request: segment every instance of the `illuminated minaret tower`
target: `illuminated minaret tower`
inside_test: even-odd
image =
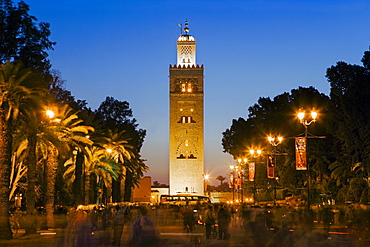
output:
[[[186,21],[185,26],[177,40],[177,65],[170,65],[169,71],[169,76],[170,120],[169,126],[170,130],[169,146],[170,186],[170,194],[187,193],[200,195],[204,194],[204,114],[203,71],[203,65],[200,66],[196,64],[196,40],[189,33],[188,22]]]

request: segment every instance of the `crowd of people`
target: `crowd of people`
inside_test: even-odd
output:
[[[114,230],[112,236],[108,230],[106,235],[100,233],[100,241],[102,246],[110,246],[117,247],[122,246],[122,238],[125,226],[130,227],[129,246],[155,246],[160,242],[159,233],[155,224],[148,216],[148,209],[144,206],[135,208],[132,213],[132,208],[126,205],[118,205],[110,208],[102,207],[97,208],[95,207],[90,210],[76,209],[73,208],[67,213],[68,217],[68,224],[65,231],[64,237],[63,246],[70,247],[91,246],[92,237],[95,231],[104,230],[110,228]]]
[[[253,235],[256,240],[268,231],[275,232],[274,237],[281,239],[287,238],[290,232],[300,228],[305,232],[310,232],[317,223],[322,225],[325,232],[329,232],[332,225],[344,225],[348,230],[370,229],[370,211],[357,206],[337,207],[328,206],[314,207],[309,210],[305,208],[295,208],[287,206],[281,207],[263,207],[244,204],[239,205],[225,204],[216,204],[164,206],[130,206],[125,204],[110,207],[100,206],[87,209],[77,209],[72,206],[66,214],[62,246],[91,246],[92,239],[95,231],[99,231],[100,246],[120,246],[124,243],[129,246],[160,246],[161,240],[157,225],[166,226],[183,225],[184,233],[194,232],[204,234],[206,239],[211,239],[227,240],[233,237],[229,231],[230,226],[237,227]],[[22,219],[20,210],[11,213]]]

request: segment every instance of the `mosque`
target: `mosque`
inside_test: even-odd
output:
[[[177,64],[169,66],[169,72],[169,152],[169,182],[170,190],[169,194],[185,194],[204,195],[205,187],[204,176],[204,76],[204,72],[203,65],[196,65],[196,41],[190,33],[187,20],[177,40]]]

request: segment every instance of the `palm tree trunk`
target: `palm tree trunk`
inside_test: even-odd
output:
[[[83,170],[84,156],[80,151],[77,153],[75,165],[76,166],[75,171],[75,178],[73,186],[73,190],[75,194],[75,203],[78,205],[83,203],[83,199],[85,198],[82,198],[83,192],[82,184]]]
[[[55,146],[51,145],[49,152],[48,159],[48,163],[46,167],[46,175],[47,173],[46,179],[47,183],[46,187],[45,198],[46,220],[46,223],[48,228],[55,228],[54,214],[55,202],[55,191],[56,173],[58,165],[58,154],[57,150]]]
[[[25,229],[27,234],[36,233],[36,212],[35,208],[36,194],[35,190],[36,188],[36,139],[37,141],[36,134],[28,136],[28,155],[27,159],[28,171],[27,176],[28,180],[28,184],[27,188],[26,197],[27,213]]]
[[[84,204],[89,204],[90,192],[90,172],[85,172],[85,186],[84,193],[85,191],[84,200]]]
[[[4,108],[0,106],[0,239],[12,239],[12,234],[10,225],[9,210],[9,195],[10,191],[9,187],[10,183],[11,159],[11,148],[12,138],[11,134],[10,125],[5,119],[5,115]]]
[[[124,182],[125,186],[124,191],[124,202],[130,202],[131,200],[132,195],[133,181],[133,176],[132,172],[131,172],[127,170],[126,172],[126,176]]]

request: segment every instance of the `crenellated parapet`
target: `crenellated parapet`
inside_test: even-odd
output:
[[[188,69],[199,68],[204,68],[203,65],[203,64],[201,65],[196,64],[198,65],[191,64],[185,65],[178,64],[180,65],[174,64],[175,65],[170,64],[170,68]]]

